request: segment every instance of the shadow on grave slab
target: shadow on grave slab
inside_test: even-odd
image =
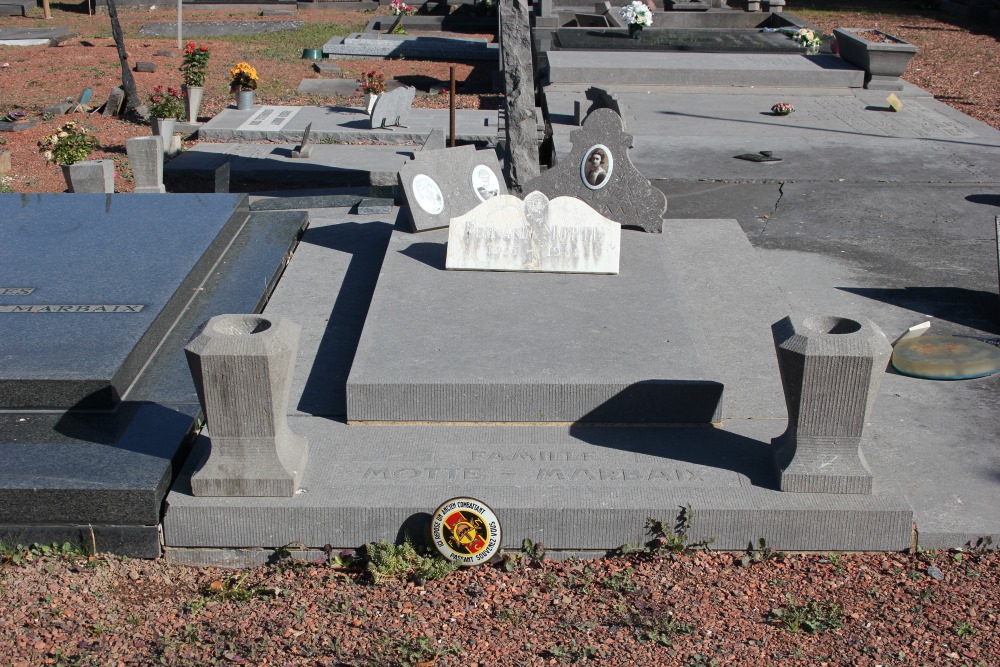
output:
[[[1000,332],[1000,310],[998,306],[999,295],[992,292],[953,287],[914,287],[900,288],[878,288],[838,287],[837,289],[909,310],[919,314],[985,332],[996,333]]]

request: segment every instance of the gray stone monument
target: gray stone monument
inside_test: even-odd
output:
[[[515,192],[521,193],[525,185],[539,174],[538,142],[535,115],[535,102],[534,71],[529,23],[529,12],[525,0],[499,0],[500,30],[502,41],[502,60],[505,79],[506,109],[505,138],[505,166],[511,189]]]
[[[421,150],[424,151],[440,150],[446,148],[446,139],[444,131],[439,128],[434,128],[428,135],[424,142],[423,142]]]
[[[782,491],[810,493],[866,494],[872,493],[871,473],[860,448],[866,421],[870,418],[881,380],[892,353],[892,348],[882,331],[871,320],[822,315],[796,319],[787,317],[771,326],[788,413],[787,431],[772,441],[774,462]]]
[[[409,114],[416,91],[414,87],[406,86],[379,95],[372,110],[370,118],[372,128],[404,127]]]
[[[542,192],[532,192],[523,200],[513,195],[501,195],[484,202],[468,213],[451,220],[446,257],[446,269],[529,272],[618,274],[621,248],[621,225],[602,216],[587,205],[574,197],[560,197],[550,201]]]
[[[115,169],[113,160],[88,160],[69,165],[69,169],[71,174],[69,191],[75,193],[114,193],[114,181]]]
[[[134,192],[146,194],[155,193],[165,193],[165,188],[163,181],[163,165],[164,161],[163,140],[162,136],[142,136],[127,139],[126,148],[135,183]]]
[[[624,132],[620,116],[610,109],[597,109],[584,120],[582,128],[571,133],[572,149],[567,157],[560,160],[558,164],[527,184],[525,192],[542,191],[551,199],[560,196],[574,196],[580,198],[604,216],[625,226],[639,228],[645,231],[659,233],[662,229],[662,219],[667,207],[666,196],[651,184],[632,164],[627,151],[632,147],[632,135]]]
[[[291,151],[291,158],[306,158],[310,157],[312,149],[312,145],[309,143],[312,123],[310,123],[304,128],[301,144]]]
[[[125,100],[125,95],[123,90],[119,87],[116,87],[111,90],[107,101],[101,115],[106,117],[111,116],[118,115]]]
[[[451,219],[464,214],[490,198],[507,193],[500,166],[494,151],[489,149],[480,151],[473,146],[463,146],[426,152],[418,151],[413,160],[403,165],[397,175],[399,190],[403,193],[409,214],[412,231],[418,232],[447,227]]]
[[[270,319],[257,315],[221,315],[209,319],[186,347],[185,351],[208,428],[211,449],[209,455],[192,477],[192,491],[195,496],[293,496],[300,484],[308,458],[308,441],[290,431],[287,421],[287,406],[301,329],[295,322],[284,319]]]

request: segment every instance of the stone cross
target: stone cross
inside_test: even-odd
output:
[[[306,158],[310,157],[312,146],[309,142],[312,123],[309,123],[304,130],[301,142],[299,146],[291,151],[291,158]]]
[[[667,207],[666,196],[653,186],[631,163],[628,152],[632,145],[632,136],[623,131],[621,117],[609,108],[596,110],[585,118],[582,128],[571,132],[572,149],[567,157],[560,159],[558,164],[527,184],[524,192],[541,191],[551,199],[560,196],[577,196],[604,216],[625,226],[658,233],[662,230],[662,219]]]
[[[502,41],[502,58],[505,81],[506,107],[505,138],[505,167],[511,189],[515,192],[521,192],[526,184],[540,173],[535,107],[534,71],[529,23],[529,12],[525,0],[499,0],[500,30]]]
[[[133,173],[136,193],[165,193],[165,187],[163,181],[163,168],[164,160],[163,137],[158,136],[145,136],[129,138],[126,142],[126,147],[130,165]]]

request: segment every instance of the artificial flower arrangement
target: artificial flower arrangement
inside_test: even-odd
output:
[[[416,12],[416,8],[403,2],[403,0],[391,0],[390,9],[395,16],[404,15],[408,16],[412,15]]]
[[[156,118],[169,119],[178,119],[183,117],[185,112],[184,101],[184,93],[177,89],[168,86],[165,91],[162,85],[155,87],[149,97],[149,107],[151,116]]]
[[[772,112],[777,115],[788,115],[795,111],[794,107],[791,103],[787,102],[778,102],[771,107]]]
[[[241,91],[251,91],[256,89],[258,84],[258,75],[256,69],[246,62],[240,61],[234,68],[230,70],[231,77],[230,92],[235,93]]]
[[[801,46],[808,49],[818,49],[822,44],[822,36],[817,36],[812,29],[802,28],[797,31],[792,37]]]
[[[92,152],[98,145],[97,139],[85,128],[74,121],[70,121],[65,124],[55,133],[38,142],[39,148],[48,162],[63,165],[70,165],[87,160]]]
[[[194,42],[189,42],[186,47],[182,59],[182,64],[179,69],[183,73],[184,83],[191,87],[203,87],[207,76],[208,66],[208,60],[210,55],[210,51],[208,47],[203,45],[199,46]]]
[[[651,9],[644,3],[639,0],[634,0],[620,9],[620,12],[627,25],[635,25],[644,27],[651,26],[653,21]]]
[[[384,75],[376,70],[372,70],[363,74],[357,81],[363,93],[377,95],[383,93],[387,90],[387,84],[385,80]]]
[[[28,114],[23,111],[11,111],[1,119],[7,122],[17,123],[27,121],[28,119]]]

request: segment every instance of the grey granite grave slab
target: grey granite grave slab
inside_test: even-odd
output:
[[[0,132],[10,132],[23,131],[34,127],[38,124],[36,120],[30,119],[32,120],[24,120],[15,122],[0,120]]]
[[[385,214],[391,212],[393,201],[392,199],[381,198],[365,197],[358,203],[356,211],[358,215],[364,215]]]
[[[478,151],[472,146],[457,147],[417,153],[412,161],[402,166],[398,173],[398,184],[408,205],[407,209],[412,231],[419,232],[448,226],[450,219],[465,214],[484,201],[499,194],[507,194],[507,189],[495,152],[491,150]]]
[[[303,79],[300,83],[297,89],[298,94],[303,95],[344,95],[349,96],[354,94],[358,89],[358,82],[352,79]]]
[[[303,21],[293,21],[282,20],[260,21],[252,20],[248,21],[183,21],[183,35],[187,37],[207,37],[227,35],[250,35],[298,29],[304,25]],[[177,33],[177,22],[157,22],[144,24],[139,28],[139,37],[175,37]]]
[[[0,409],[110,408],[120,399],[192,296],[190,290],[201,281],[247,218],[242,196],[208,199],[186,198],[186,215],[172,217],[170,224],[163,224],[163,198],[133,195],[109,197],[105,195],[43,195],[27,201],[16,195],[0,195],[0,203],[7,211],[0,223],[6,242],[0,269],[0,283],[30,289],[29,293],[3,295],[0,306],[0,356],[6,359],[0,372]],[[40,255],[37,248],[49,249]]]
[[[552,83],[585,83],[601,85],[641,84],[771,86],[778,87],[863,87],[864,72],[834,56],[816,56],[807,58],[798,54],[706,53],[669,52],[629,52],[551,51],[547,54],[549,67],[546,81]]]
[[[29,10],[37,6],[36,0],[4,0],[3,4],[0,4],[0,16],[27,16]]]
[[[155,73],[158,67],[156,63],[145,61],[137,61],[134,67],[134,71],[140,73]]]
[[[370,119],[372,128],[405,127],[416,92],[415,88],[407,86],[380,94],[376,100],[371,112]]]
[[[338,194],[334,195],[317,195],[282,197],[271,197],[252,201],[249,208],[253,211],[293,210],[329,208],[350,208],[356,206],[365,199],[364,195],[346,194]]]
[[[165,166],[165,178],[182,177],[205,178],[224,163],[230,164],[231,180],[242,188],[265,189],[268,184],[293,184],[300,188],[363,185],[395,185],[397,171],[419,150],[415,147],[393,146],[365,146],[313,144],[309,158],[295,158],[291,155],[297,144],[257,144],[201,143],[169,161]]]
[[[16,45],[17,42],[43,40],[47,43],[49,39],[57,38],[70,32],[70,28],[63,26],[56,26],[40,28],[36,27],[8,27],[0,27],[0,44],[5,44]]]
[[[624,226],[639,228],[649,232],[660,232],[662,228],[662,217],[668,207],[666,197],[637,170],[630,159],[629,150],[633,144],[632,135],[624,133],[621,117],[611,109],[603,108],[594,111],[587,116],[582,127],[571,134],[572,151],[554,167],[526,184],[525,192],[541,191],[551,198],[559,196],[573,196],[581,199],[600,213]]]
[[[204,140],[250,142],[255,141],[298,142],[306,125],[312,123],[312,136],[317,144],[327,141],[347,144],[368,142],[379,144],[421,145],[433,129],[448,127],[448,109],[411,109],[407,122],[408,128],[372,129],[368,115],[364,110],[341,107],[323,107],[303,106],[278,130],[265,128],[251,129],[240,127],[252,116],[252,112],[225,109],[199,128],[199,138]],[[463,143],[496,145],[498,140],[498,110],[465,110],[456,110],[456,141]]]
[[[689,329],[678,300],[669,289],[661,289],[662,265],[658,243],[662,236],[623,233],[620,275],[611,276],[444,271],[444,230],[415,236],[396,231],[390,243],[347,384],[348,421],[562,422],[569,421],[711,423],[721,416],[722,385],[707,351]],[[409,331],[415,353],[393,354],[397,332]],[[487,300],[465,298],[471,294],[491,294]]]
[[[323,46],[324,57],[340,59],[358,58],[365,59],[377,58],[442,59],[461,61],[497,61],[499,57],[499,46],[482,38],[418,35],[394,35],[362,33],[352,33],[345,37],[334,37]]]
[[[217,313],[259,310],[268,297],[305,221],[302,213],[252,214],[230,243],[224,257],[192,293],[193,297],[115,412],[6,411],[0,418],[0,537],[22,543],[68,542],[89,549],[92,535],[99,551],[150,558],[160,555],[158,522],[165,492],[187,454],[187,437],[198,413],[197,400],[182,349],[197,324]],[[146,219],[167,226],[165,210],[174,215],[192,203],[204,214],[206,208],[196,203],[207,195],[170,195],[170,206],[144,210]],[[217,201],[239,202],[240,198],[226,196]],[[72,196],[78,208],[85,196]],[[70,370],[76,357],[66,361]],[[115,199],[133,197],[116,194]],[[142,197],[157,200],[156,194]]]

